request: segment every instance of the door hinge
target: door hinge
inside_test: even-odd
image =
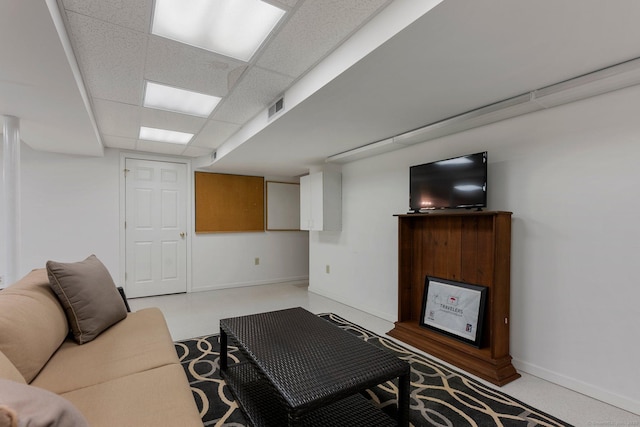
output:
[[[128,228],[127,227],[127,223],[125,220],[124,225],[124,229]]]

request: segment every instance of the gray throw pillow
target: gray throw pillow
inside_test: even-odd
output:
[[[46,267],[49,278],[50,284],[64,309],[75,340],[81,345],[94,339],[104,330],[128,316],[126,307],[108,271],[94,254],[83,261],[72,263],[64,263],[48,261]]]
[[[88,427],[88,423],[82,414],[66,399],[44,389],[3,379],[0,379],[0,426],[39,427]]]

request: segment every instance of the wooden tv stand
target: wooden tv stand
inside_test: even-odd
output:
[[[511,212],[479,211],[475,212],[452,212],[397,215],[399,224],[398,319],[389,335],[497,385],[502,386],[520,377],[511,363],[509,351],[510,265]],[[426,275],[480,285],[488,287],[483,336],[480,349],[434,331],[419,326],[425,279]]]

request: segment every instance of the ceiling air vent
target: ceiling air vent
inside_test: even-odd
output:
[[[283,110],[284,106],[284,98],[280,98],[280,99],[270,106],[268,110],[268,118],[271,118],[278,113]]]

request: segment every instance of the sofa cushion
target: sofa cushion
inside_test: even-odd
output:
[[[46,271],[42,269],[33,271],[19,281],[0,292],[0,350],[17,369],[28,383],[33,379],[64,340],[68,334],[69,327],[63,310],[49,285]]]
[[[66,340],[49,361],[47,365],[31,384],[57,393],[61,393],[97,384],[138,372],[178,362],[178,358],[162,312],[156,308],[147,308],[129,314],[127,318],[105,331],[96,339],[81,346],[71,339]]]
[[[88,427],[87,422],[80,412],[66,399],[48,391],[28,385],[0,378],[0,401],[4,407],[5,420],[17,421],[17,425],[22,426],[54,427],[59,426]]]
[[[94,339],[103,331],[127,316],[126,307],[108,271],[95,255],[91,255],[83,261],[71,263],[65,263],[50,261],[46,263],[50,284],[65,310],[74,338],[81,345]]]
[[[67,399],[83,414],[92,427],[132,426],[141,427],[191,427],[202,427],[202,421],[183,369],[179,364],[173,364],[134,374],[103,383],[62,394]]]
[[[6,379],[22,383],[26,383],[24,378],[10,360],[0,351],[0,379]]]

